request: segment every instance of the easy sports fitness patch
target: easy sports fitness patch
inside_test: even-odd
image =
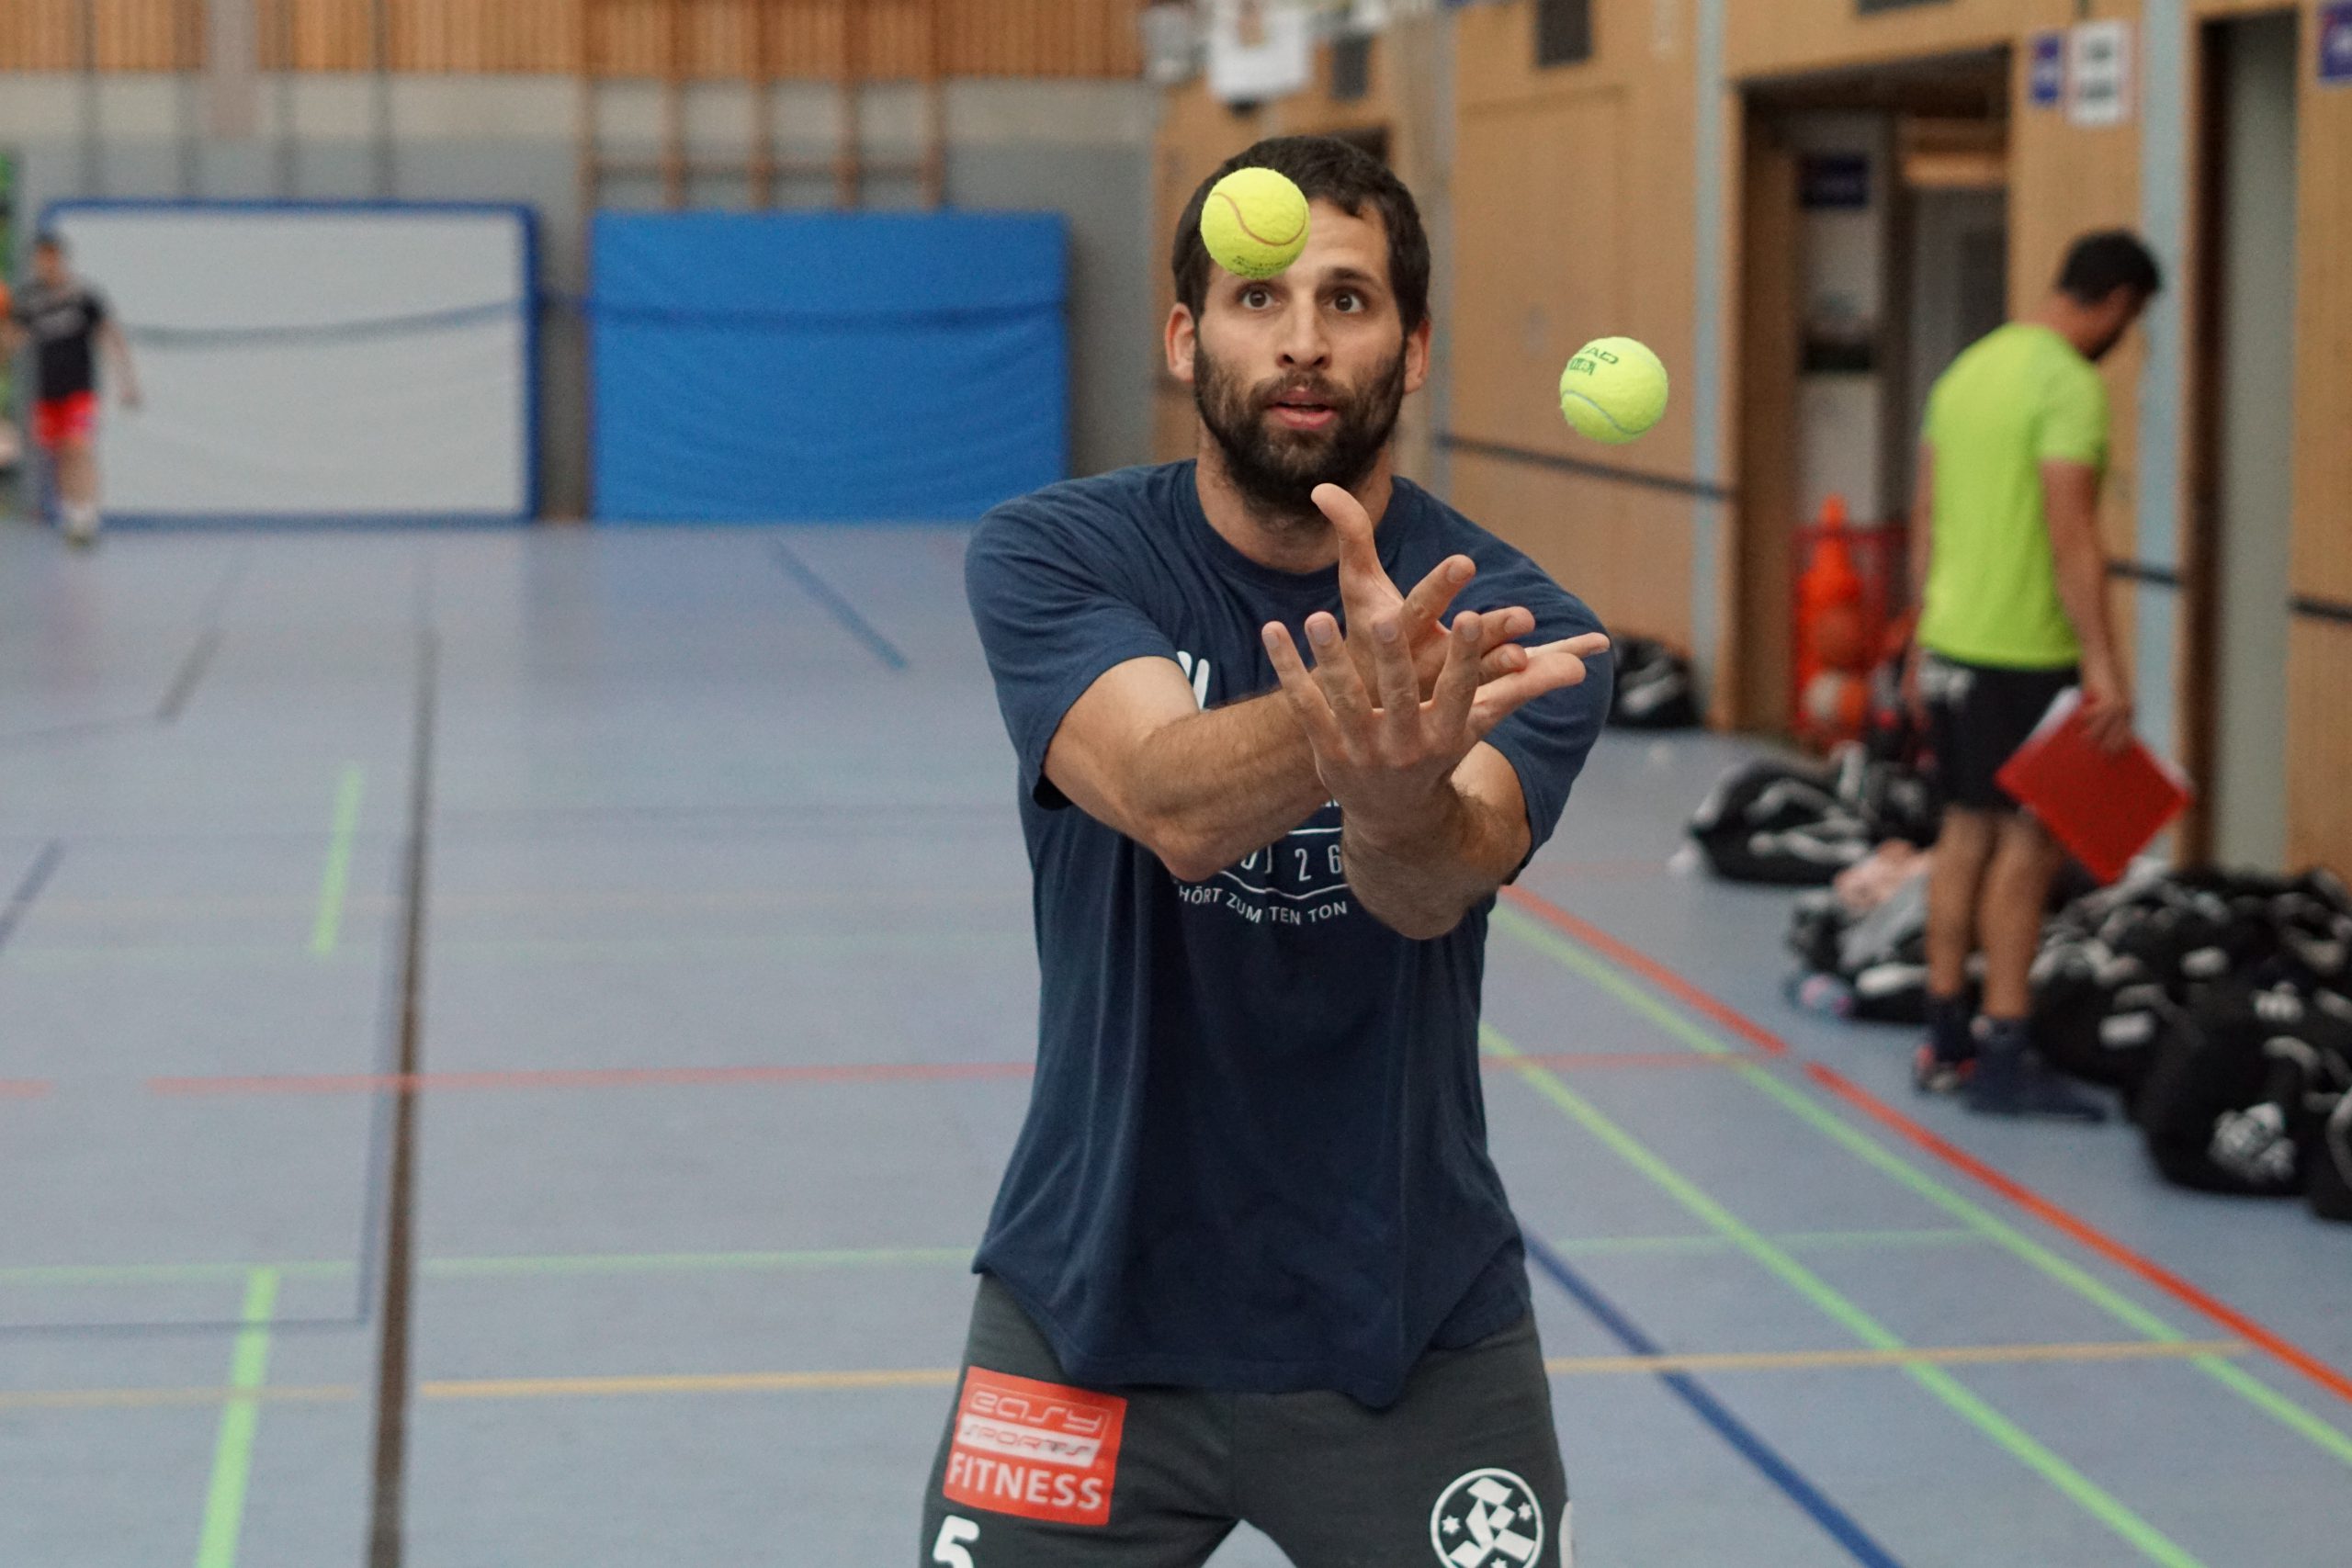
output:
[[[973,1368],[968,1369],[959,1403],[943,1492],[948,1499],[967,1506],[1042,1521],[1096,1527],[1108,1522],[1126,1405],[1125,1399]]]

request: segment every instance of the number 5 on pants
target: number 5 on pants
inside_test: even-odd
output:
[[[952,1515],[944,1518],[932,1555],[932,1561],[947,1568],[975,1568],[974,1561],[965,1543],[976,1541],[980,1531],[977,1522]]]

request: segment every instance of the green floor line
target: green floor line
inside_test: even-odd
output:
[[[240,1543],[261,1404],[260,1400],[230,1400],[221,1412],[213,1466],[195,1568],[234,1568]],[[275,1269],[260,1268],[251,1270],[243,1310],[243,1324],[233,1350],[229,1387],[243,1393],[261,1390],[266,1382],[279,1275]]]
[[[1892,1351],[1908,1348],[1901,1338],[1784,1250],[1754,1231],[1635,1138],[1488,1026],[1481,1029],[1486,1050],[1519,1064],[1524,1081],[1636,1170],[1870,1348]],[[2202,1568],[2194,1557],[1939,1367],[1911,1363],[1902,1371],[1997,1445],[2152,1561],[2170,1568]]]
[[[668,962],[718,954],[744,953],[821,957],[904,951],[1027,949],[1033,944],[1027,928],[1001,923],[985,929],[924,931],[902,925],[876,931],[786,929],[694,937],[540,939],[435,939],[435,961]],[[8,948],[11,969],[54,972],[132,964],[164,970],[216,970],[223,966],[267,967],[322,961],[320,953],[263,942],[208,943],[29,943]],[[379,955],[336,947],[323,961],[375,964]]]
[[[966,1268],[974,1255],[970,1247],[921,1248],[456,1257],[424,1259],[418,1267],[427,1278],[497,1277],[555,1274],[580,1275],[940,1265]],[[0,1286],[73,1287],[199,1283],[247,1277],[265,1266],[284,1280],[350,1278],[356,1267],[348,1261],[318,1260],[261,1265],[242,1262],[156,1264],[23,1266],[0,1269]],[[1970,1229],[1829,1231],[1778,1234],[1775,1244],[1796,1250],[1973,1245],[1983,1239]],[[1732,1244],[1720,1235],[1594,1237],[1553,1243],[1555,1250],[1577,1256],[1726,1250]]]
[[[1905,1159],[1782,1077],[1753,1063],[1744,1063],[1734,1070],[1751,1086],[1863,1161],[2128,1326],[2154,1340],[2177,1343],[2188,1335]],[[1737,1054],[1713,1034],[1596,956],[1524,917],[1498,907],[1493,918],[1510,934],[1559,962],[1695,1051],[1714,1056]],[[2224,1358],[2200,1356],[2189,1364],[2347,1465],[2352,1465],[2352,1437],[2306,1410]]]
[[[311,945],[313,955],[331,958],[336,951],[346,893],[354,837],[357,827],[364,785],[364,771],[356,762],[345,764],[338,785],[329,852],[323,871]]]
[[[420,1266],[426,1278],[510,1277],[560,1274],[565,1275],[889,1267],[914,1265],[968,1267],[974,1254],[969,1247],[939,1248],[838,1249],[768,1252],[721,1252],[633,1255],[530,1255],[448,1258],[424,1260]]]

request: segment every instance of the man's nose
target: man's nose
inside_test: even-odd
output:
[[[1311,299],[1297,299],[1292,303],[1284,317],[1280,343],[1281,362],[1285,368],[1319,368],[1329,363],[1329,346],[1319,311]]]

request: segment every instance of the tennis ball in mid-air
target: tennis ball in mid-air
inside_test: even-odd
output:
[[[1663,414],[1668,400],[1668,374],[1657,355],[1640,342],[1626,337],[1607,337],[1588,344],[1570,359],[1560,379],[1560,405],[1566,420],[1582,434],[1612,445],[1629,442],[1653,427]]]
[[[1202,209],[1201,231],[1209,254],[1228,272],[1255,280],[1273,277],[1295,261],[1306,243],[1309,216],[1307,200],[1295,184],[1274,169],[1248,166],[1226,175],[1212,187]]]

